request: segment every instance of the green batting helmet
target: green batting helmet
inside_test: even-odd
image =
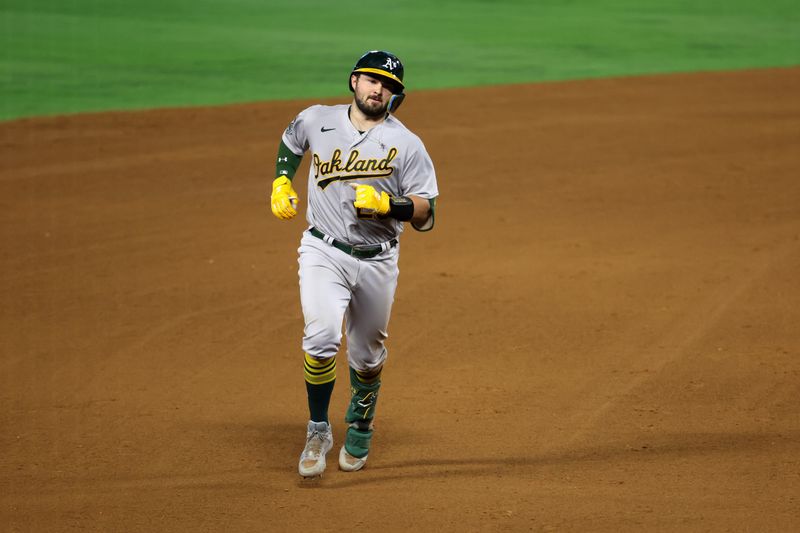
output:
[[[359,58],[350,74],[365,73],[380,78],[389,82],[388,86],[391,90],[393,94],[387,107],[388,111],[393,112],[399,107],[405,97],[403,80],[404,72],[404,68],[402,63],[398,57],[391,53],[386,51],[373,50],[366,53]],[[348,76],[348,85],[350,92],[355,91]]]

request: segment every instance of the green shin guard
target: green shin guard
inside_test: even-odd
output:
[[[347,428],[345,443],[345,448],[348,453],[354,457],[362,458],[368,455],[371,441],[373,434],[372,425],[368,425],[366,430],[358,429],[357,423],[354,423]]]
[[[344,419],[349,425],[346,432],[345,449],[352,456],[362,458],[368,454],[373,432],[372,421],[374,417],[376,404],[381,383],[379,374],[369,382],[365,382],[354,369],[350,368],[351,394],[351,400]]]

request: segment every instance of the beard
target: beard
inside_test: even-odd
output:
[[[388,102],[379,101],[365,97],[364,99],[356,98],[355,101],[358,108],[363,114],[369,117],[374,118],[380,117],[386,114],[388,105]]]

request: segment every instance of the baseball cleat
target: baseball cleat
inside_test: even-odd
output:
[[[366,455],[360,458],[354,456],[347,452],[344,446],[341,447],[339,455],[339,465],[341,470],[349,472],[354,471],[358,471],[364,467],[368,456]]]
[[[333,438],[330,424],[326,422],[317,422],[309,421],[307,429],[307,435],[306,444],[299,461],[298,470],[301,477],[310,478],[321,476],[326,467],[326,455],[331,449],[333,445]]]

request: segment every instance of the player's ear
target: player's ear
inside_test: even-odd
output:
[[[350,83],[350,89],[353,93],[354,91],[355,85],[357,81],[359,74],[351,74]]]

